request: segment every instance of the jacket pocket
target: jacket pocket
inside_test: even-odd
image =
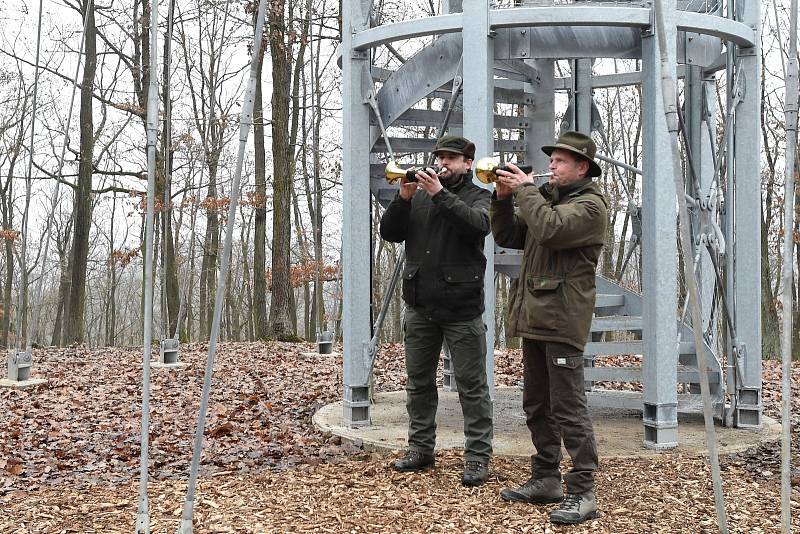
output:
[[[409,306],[416,306],[416,281],[415,279],[421,265],[414,263],[409,263],[407,262],[404,267],[403,273],[402,294],[403,299]]]
[[[537,276],[529,276],[526,280],[526,286],[527,290],[525,294],[524,309],[529,327],[533,330],[542,330],[551,332],[564,330],[566,313],[564,295],[564,278]]]
[[[479,265],[462,264],[460,265],[441,265],[442,280],[442,296],[444,300],[443,305],[450,309],[459,310],[466,308],[481,308],[483,301],[483,270]]]

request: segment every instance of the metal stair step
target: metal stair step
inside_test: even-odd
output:
[[[621,294],[597,294],[596,297],[595,308],[615,307],[622,306],[624,303],[625,296]]]
[[[642,331],[642,317],[638,316],[606,316],[602,317],[596,317],[592,319],[591,332],[603,332],[620,330],[637,331]]]
[[[599,367],[586,367],[584,370],[584,376],[586,381],[638,382],[642,382],[642,371],[641,367],[627,366],[623,367],[601,366]],[[677,376],[677,383],[699,383],[699,373],[694,369],[678,367]],[[718,373],[714,372],[708,372],[709,384],[716,384],[720,382]]]
[[[643,341],[639,340],[631,341],[587,342],[584,351],[584,355],[618,355],[635,354],[639,355],[643,354]],[[679,354],[695,354],[695,346],[694,342],[684,341],[680,343]]]
[[[588,367],[584,368],[584,380],[594,382],[604,381],[623,382],[641,382],[642,371],[640,367],[612,367],[604,366],[602,367]]]
[[[586,395],[588,403],[591,407],[598,408],[635,411],[641,413],[643,408],[642,392],[638,391],[624,391],[598,389],[591,391],[587,391]],[[678,394],[678,413],[702,413],[702,401],[700,395],[690,394]]]

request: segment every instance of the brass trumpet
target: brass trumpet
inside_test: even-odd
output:
[[[505,164],[501,165],[491,157],[485,157],[478,160],[475,165],[475,174],[481,182],[487,184],[495,182],[497,179],[496,171],[501,170],[512,172]],[[532,173],[533,168],[529,165],[516,165],[520,170],[526,174]],[[551,171],[546,173],[533,174],[533,178],[552,177]]]
[[[406,182],[417,182],[416,173],[421,170],[428,169],[435,171],[433,172],[438,175],[444,169],[431,166],[425,167],[414,167],[407,169],[401,168],[393,159],[386,165],[385,172],[386,180],[391,184],[398,182],[405,176]]]

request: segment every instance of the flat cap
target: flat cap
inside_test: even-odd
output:
[[[433,150],[434,155],[443,152],[445,152],[464,155],[466,159],[474,159],[476,146],[473,143],[464,137],[453,135],[445,135],[438,140]]]

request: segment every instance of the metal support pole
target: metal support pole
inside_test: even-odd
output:
[[[761,243],[761,191],[760,130],[755,126],[760,124],[761,95],[760,1],[747,0],[736,4],[736,18],[755,29],[754,46],[749,48],[736,47],[736,62],[739,66],[735,73],[737,80],[740,101],[736,110],[733,127],[733,149],[728,158],[733,160],[733,173],[728,179],[734,188],[733,207],[733,236],[726,236],[734,263],[730,276],[733,282],[733,298],[729,299],[733,312],[740,343],[748,347],[742,365],[743,376],[741,384],[737,384],[738,405],[734,417],[738,427],[760,428],[762,407],[761,402],[762,379],[761,320]]]
[[[678,136],[678,121],[676,79],[673,72],[674,62],[668,52],[667,43],[674,43],[674,33],[668,38],[665,29],[666,23],[662,0],[656,0],[654,7],[655,13],[654,18],[658,37],[662,104],[669,136],[673,166],[673,178],[679,213],[680,238],[683,249],[687,252],[691,250],[690,221],[683,191],[683,177],[677,165],[681,161]],[[719,529],[722,534],[727,534],[727,522],[713,419],[709,384],[703,342],[700,309],[700,298],[692,262],[684,260],[684,274],[690,306],[693,331],[698,363],[707,444],[709,451],[715,499],[715,505]],[[674,16],[674,3],[670,7],[670,14]],[[669,17],[671,25],[673,17]]]
[[[572,100],[574,115],[573,129],[590,136],[592,129],[592,108],[593,104],[592,87],[592,59],[587,58],[573,60],[573,100]]]
[[[248,83],[241,108],[239,127],[239,146],[228,211],[223,252],[217,282],[218,290],[216,294],[201,400],[192,458],[189,482],[177,534],[191,534],[193,530],[193,515],[195,494],[203,443],[203,438],[206,416],[210,394],[213,367],[220,327],[225,290],[230,263],[234,228],[236,219],[244,158],[249,134],[252,127],[254,101],[258,79],[257,75],[262,51],[262,39],[265,13],[268,0],[260,0],[257,17]]]
[[[370,411],[368,383],[369,354],[368,350],[371,337],[370,307],[366,304],[371,302],[370,273],[370,214],[367,208],[370,204],[369,175],[369,149],[370,143],[369,108],[366,104],[366,98],[373,84],[369,76],[369,53],[353,48],[353,36],[367,28],[367,20],[360,0],[344,0],[342,6],[342,46],[343,148],[343,218],[342,251],[343,304],[342,311],[343,352],[343,417],[345,424],[352,427],[370,425]]]
[[[167,282],[166,275],[166,227],[171,224],[172,211],[170,194],[171,178],[171,123],[172,111],[171,98],[168,93],[165,97],[164,109],[165,123],[164,127],[165,133],[164,148],[164,189],[162,219],[163,230],[161,272],[162,292],[160,301],[163,327],[162,334],[165,338],[161,340],[160,363],[177,363],[180,343],[177,335],[171,338],[169,324],[169,305],[166,287]],[[164,55],[165,75],[169,76],[171,60],[171,46],[174,24],[174,14],[175,0],[170,0],[168,8]],[[178,328],[176,320],[176,333]]]
[[[531,65],[539,74],[538,79],[530,82],[530,93],[534,96],[532,104],[525,106],[525,115],[529,122],[524,132],[526,145],[525,163],[532,165],[535,170],[543,170],[547,168],[550,159],[540,148],[545,145],[552,144],[554,137],[555,104],[554,91],[554,61],[547,59],[527,60],[526,63]]]
[[[475,143],[477,154],[494,155],[493,117],[494,95],[493,71],[494,59],[494,38],[489,26],[488,2],[471,1],[463,3],[463,57],[470,60],[464,61],[463,120],[463,135]],[[494,399],[494,369],[495,315],[494,256],[495,244],[491,234],[486,237],[484,249],[487,261],[484,279],[485,303],[484,322],[487,327],[486,338],[487,347],[486,360],[487,379],[491,398]],[[476,181],[477,185],[489,189],[491,187]]]
[[[135,529],[136,534],[149,534],[150,530],[147,488],[148,475],[150,415],[149,411],[150,383],[150,364],[152,344],[153,282],[154,245],[153,247],[156,162],[156,150],[158,135],[158,66],[157,42],[158,22],[158,0],[150,0],[150,61],[149,70],[150,78],[148,91],[146,127],[147,139],[148,186],[146,200],[145,252],[144,257],[144,302],[143,379],[140,467],[139,496],[138,512]]]
[[[797,18],[798,0],[792,0],[790,11],[789,61],[786,80],[785,113],[786,144],[785,159],[784,229],[781,304],[782,302],[782,333],[781,337],[782,357],[782,404],[781,408],[782,420],[781,451],[781,522],[783,532],[789,534],[791,530],[791,389],[792,330],[793,312],[792,289],[794,277],[794,231],[795,191],[798,109],[798,94],[800,90],[798,79],[797,40]]]
[[[642,274],[643,292],[646,296],[643,303],[643,329],[644,357],[642,367],[644,444],[652,448],[669,448],[677,446],[677,357],[675,343],[677,336],[677,264],[675,190],[672,167],[680,163],[663,156],[660,149],[670,144],[664,112],[659,67],[661,42],[651,33],[642,37],[642,61],[643,81],[642,98],[643,144],[642,227]],[[670,0],[667,4],[665,27],[669,66],[674,77],[676,32],[674,16],[675,0]]]

